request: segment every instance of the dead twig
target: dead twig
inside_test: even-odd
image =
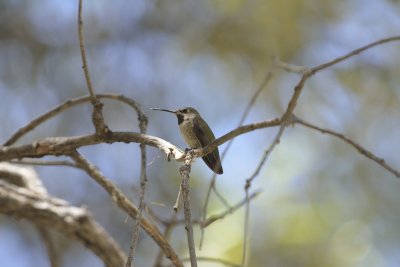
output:
[[[45,122],[66,110],[74,106],[84,103],[88,102],[92,99],[90,95],[88,96],[83,96],[65,101],[65,102],[51,109],[43,114],[32,120],[26,125],[17,130],[2,146],[9,146],[13,144],[26,134],[33,130],[41,124]],[[97,94],[95,98],[106,99],[110,99],[122,102],[122,103],[126,104],[132,108],[137,112],[139,121],[143,121],[147,119],[137,103],[134,100],[123,95],[115,94]]]
[[[76,151],[71,151],[70,156],[77,164],[81,168],[100,185],[103,187],[117,205],[119,207],[130,215],[130,217],[134,219],[137,217],[138,209],[122,192],[121,190],[110,181],[93,165],[84,157]],[[174,266],[183,267],[183,265],[174,251],[167,240],[160,231],[157,226],[153,225],[151,222],[144,218],[142,218],[140,222],[141,222],[141,226],[146,232],[157,244],[163,251],[164,253],[170,260]]]
[[[180,169],[180,173],[182,177],[181,187],[182,189],[182,196],[184,209],[185,227],[187,233],[188,247],[190,257],[191,267],[197,267],[197,262],[195,249],[194,238],[192,223],[191,219],[190,200],[189,180],[190,176],[189,177],[191,167],[190,164],[185,163]]]
[[[354,141],[342,134],[326,128],[322,128],[307,122],[297,117],[294,118],[294,123],[302,125],[308,128],[316,130],[324,134],[328,134],[335,137],[340,139],[345,142],[349,144],[357,150],[361,154],[375,162],[397,177],[400,178],[400,171],[397,170],[392,167],[386,163],[384,159],[377,156]]]

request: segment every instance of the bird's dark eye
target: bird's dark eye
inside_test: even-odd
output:
[[[182,109],[183,113],[187,113],[188,111],[188,109],[183,109],[183,111]]]

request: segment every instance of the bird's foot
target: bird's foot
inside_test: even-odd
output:
[[[191,162],[194,158],[194,150],[196,149],[190,148],[185,148],[185,159],[189,160]]]
[[[188,153],[193,151],[195,149],[191,148],[185,148],[185,153]]]

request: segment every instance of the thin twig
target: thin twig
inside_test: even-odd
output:
[[[299,82],[295,87],[294,92],[289,102],[286,110],[281,119],[282,124],[279,131],[274,140],[270,146],[265,152],[260,162],[252,176],[246,180],[245,190],[246,192],[246,196],[248,196],[248,191],[254,178],[257,177],[262,167],[265,163],[273,149],[278,144],[283,133],[286,127],[289,123],[293,123],[294,120],[293,115],[294,110],[297,105],[297,102],[304,87],[305,83],[311,76],[320,71],[343,61],[355,55],[365,51],[375,46],[385,43],[400,40],[400,36],[383,39],[360,48],[353,51],[343,56],[326,63],[317,66],[309,69],[308,71],[306,68]],[[247,241],[249,235],[248,231],[249,217],[249,202],[246,206],[246,211],[244,241],[242,264],[243,266],[247,266],[247,256],[248,252]],[[391,172],[393,173],[392,168],[390,168]],[[382,162],[382,158],[378,160]]]
[[[250,240],[250,232],[249,228],[250,222],[250,205],[249,194],[249,190],[245,189],[245,207],[244,226],[244,235],[243,239],[244,239],[243,243],[242,254],[242,262],[241,267],[247,267],[248,265],[249,242]]]
[[[273,75],[273,72],[275,68],[275,62],[267,72],[262,82],[251,98],[246,107],[240,119],[237,127],[242,126],[244,122],[262,91],[264,90],[271,79]],[[209,187],[207,192],[205,201],[202,210],[202,220],[205,221],[206,219],[209,201],[212,188],[216,194],[219,198],[224,204],[225,206],[229,207],[228,203],[217,190],[216,185],[216,175],[217,174],[213,173]],[[227,144],[221,156],[221,162],[224,159],[232,144],[235,139],[231,139]],[[201,229],[200,245],[199,246],[201,250],[204,238],[204,228],[202,224]]]
[[[280,142],[280,138],[282,137],[285,127],[286,126],[281,126],[278,132],[273,141],[270,145],[268,149],[266,150],[265,151],[261,159],[254,172],[246,181],[245,189],[248,190],[251,186],[252,181],[258,176],[264,164],[265,164],[269,157],[272,152],[275,148]]]
[[[94,91],[92,85],[91,81],[87,62],[85,49],[84,44],[83,26],[82,13],[82,0],[79,0],[78,15],[78,29],[79,43],[82,61],[82,67],[84,72],[85,78],[87,84],[87,88],[91,97],[91,98],[95,99]]]
[[[133,229],[132,238],[130,247],[127,260],[126,267],[130,267],[135,255],[136,248],[139,236],[139,233],[141,222],[143,210],[145,207],[145,199],[144,201],[145,193],[145,189],[147,180],[146,165],[147,160],[146,157],[146,145],[142,143],[140,145],[141,157],[141,161],[140,184],[140,188],[139,207],[135,222]],[[139,115],[139,125],[141,134],[145,134],[147,129],[147,119],[144,115],[141,119]]]
[[[66,110],[70,108],[79,104],[85,103],[91,100],[91,96],[85,95],[87,96],[83,96],[65,101],[64,103],[60,104],[34,119],[27,124],[16,131],[3,145],[5,146],[9,146],[13,144],[29,132],[33,130],[41,124],[45,122]],[[115,94],[97,94],[95,98],[100,98],[116,100],[126,104],[132,108],[137,111],[139,121],[141,121],[143,117],[145,117],[138,104],[134,100],[123,95]]]
[[[260,129],[279,126],[282,122],[282,120],[278,118],[274,119],[260,122],[241,126],[237,128],[218,138],[206,146],[202,148],[195,149],[192,151],[196,157],[202,157],[212,152],[215,148],[232,139],[236,137],[245,133]]]
[[[163,234],[166,239],[169,239],[170,236],[175,225],[176,225],[175,223],[178,213],[173,213],[169,223],[165,226],[165,229]],[[161,266],[164,254],[162,250],[160,249],[159,248],[158,254],[156,258],[156,260],[153,266],[155,267],[159,267]]]
[[[395,169],[386,163],[384,159],[377,156],[354,141],[342,134],[326,128],[322,128],[307,122],[297,117],[294,118],[294,123],[297,123],[304,126],[318,131],[324,134],[328,134],[338,138],[352,146],[363,155],[368,158],[375,162],[396,176],[400,178],[400,172]]]
[[[311,69],[312,73],[314,74],[322,70],[332,66],[345,60],[353,56],[361,53],[364,52],[369,49],[379,45],[387,43],[396,41],[400,41],[400,36],[392,36],[394,37],[385,38],[371,43],[367,45],[352,51],[349,53],[343,56],[337,58],[333,60],[326,63],[321,64],[312,68]]]
[[[248,250],[249,252],[248,243],[250,234],[249,232],[250,208],[250,204],[249,191],[252,185],[253,180],[258,176],[262,168],[265,164],[275,147],[278,145],[283,134],[286,126],[286,124],[282,124],[277,134],[267,150],[266,149],[260,161],[252,175],[246,180],[245,189],[246,200],[245,213],[244,236],[244,241],[242,255],[242,267],[246,267],[248,263]]]
[[[103,105],[95,95],[94,92],[93,87],[90,76],[86,57],[86,53],[84,45],[83,27],[82,12],[82,0],[79,0],[78,15],[78,27],[79,43],[82,61],[82,67],[84,71],[84,74],[88,90],[90,95],[90,99],[93,107],[92,116],[92,122],[96,132],[96,134],[106,134],[110,132],[110,130],[106,124],[104,120],[102,109],[103,109]]]
[[[293,73],[299,74],[302,75],[306,74],[310,69],[309,67],[301,66],[291,64],[280,61],[280,59],[276,58],[276,63],[278,67],[288,72]]]
[[[185,228],[187,232],[187,236],[189,253],[190,257],[191,267],[197,267],[197,262],[195,249],[194,238],[192,223],[191,219],[190,200],[189,186],[190,170],[191,166],[186,163],[180,168],[180,172],[182,177],[181,188],[182,186],[182,195],[184,210],[185,224]]]
[[[59,261],[58,256],[50,231],[42,226],[37,226],[37,228],[42,240],[46,247],[47,252],[50,262],[51,267],[58,267],[59,265]]]
[[[85,208],[71,206],[63,200],[52,197],[48,195],[43,195],[29,189],[10,184],[0,179],[0,213],[19,219],[24,219],[48,229],[53,229],[74,240],[78,241],[89,249],[99,257],[107,267],[120,267],[125,262],[126,257],[120,247],[110,235],[99,225]]]
[[[93,165],[84,157],[76,151],[72,151],[70,154],[71,158],[91,177],[100,185],[101,185],[112,198],[115,203],[123,210],[129,214],[131,218],[135,219],[137,217],[138,209],[122,192],[121,190],[110,181]],[[179,267],[183,267],[183,265],[165,237],[162,234],[159,230],[157,226],[153,225],[151,222],[144,218],[141,218],[141,226],[147,233],[158,245],[162,249],[165,254],[175,266]]]
[[[235,205],[221,213],[220,214],[212,215],[209,217],[204,221],[202,219],[202,226],[205,228],[209,226],[211,224],[219,220],[221,220],[225,218],[228,215],[233,213],[247,203],[256,197],[262,192],[260,191],[256,191],[249,196],[244,199]]]
[[[181,206],[182,198],[182,186],[180,186],[179,189],[177,197],[175,203],[173,207],[174,212],[177,213],[179,210]]]
[[[400,36],[395,36],[388,38],[382,39],[352,51],[345,55],[332,60],[326,63],[321,64],[311,68],[307,72],[307,69],[302,76],[299,82],[295,87],[295,90],[289,102],[286,110],[284,116],[282,116],[284,122],[292,115],[297,104],[297,101],[304,87],[306,81],[312,76],[318,72],[339,63],[344,61],[356,55],[366,51],[371,48],[389,42],[400,41]]]
[[[228,215],[232,214],[238,210],[247,203],[246,201],[250,201],[257,197],[262,191],[256,191],[249,196],[248,200],[246,198],[236,204],[230,208],[218,214],[212,215],[205,220],[201,219],[196,220],[192,220],[192,224],[197,224],[202,225],[202,227],[206,228],[215,222],[224,219]],[[162,221],[165,226],[164,236],[168,239],[173,229],[173,227],[179,224],[185,224],[185,219],[181,220],[177,220],[177,213],[173,213],[172,218],[168,221]],[[156,258],[155,264],[152,266],[156,267],[160,267],[164,253],[160,250]],[[197,257],[198,260],[202,259],[201,257]]]
[[[209,226],[215,222],[223,219],[228,215],[232,214],[246,204],[247,199],[245,198],[239,202],[231,207],[225,210],[220,213],[211,215],[204,221],[201,218],[197,219],[192,219],[192,224],[201,224],[203,223],[205,228]],[[186,220],[182,219],[178,220],[174,219],[175,220],[162,221],[163,224],[167,226],[172,225],[184,224]],[[250,195],[248,200],[252,200],[256,197],[262,192],[260,191],[256,191]]]

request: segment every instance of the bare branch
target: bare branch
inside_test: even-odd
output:
[[[223,219],[227,216],[234,213],[235,212],[239,209],[246,204],[247,199],[245,197],[244,199],[233,206],[227,209],[220,213],[213,215],[209,216],[204,222],[202,219],[192,219],[192,224],[200,224],[204,223],[205,228],[217,221]],[[163,224],[167,226],[180,224],[184,224],[185,220],[184,219],[178,220],[177,221],[175,217],[173,220],[166,221],[162,221]],[[248,200],[252,200],[256,197],[262,192],[260,191],[256,191],[250,195]]]
[[[8,184],[0,180],[0,200],[2,204],[0,207],[0,213],[15,217],[19,219],[26,219],[47,228],[52,228],[80,242],[102,259],[107,266],[121,267],[124,262],[126,257],[118,246],[104,230],[101,226],[96,223],[87,210],[80,208],[67,205],[64,201],[48,197],[44,198],[34,193],[27,189]]]
[[[250,204],[249,191],[246,187],[245,194],[245,207],[244,226],[243,244],[242,253],[242,262],[241,266],[243,267],[247,267],[248,265],[249,244],[250,238]]]
[[[78,15],[78,31],[79,43],[81,55],[82,63],[82,67],[84,72],[85,78],[87,84],[87,88],[91,97],[91,98],[95,99],[94,91],[92,85],[90,76],[87,62],[85,49],[84,44],[83,26],[82,13],[82,0],[79,0]]]
[[[259,129],[278,126],[281,124],[282,120],[277,118],[276,119],[245,125],[237,128],[231,131],[219,138],[218,138],[212,142],[208,145],[202,148],[196,149],[193,151],[196,157],[201,157],[210,153],[216,148],[226,142],[236,137],[245,133],[253,131]]]
[[[354,147],[357,150],[363,155],[368,158],[375,162],[396,176],[396,177],[400,178],[400,171],[399,171],[387,164],[383,158],[377,157],[377,156],[354,141],[342,134],[329,129],[319,127],[305,121],[297,117],[295,119],[294,117],[294,122],[309,128],[312,129],[316,130],[324,134],[328,134],[338,138]]]
[[[190,257],[191,267],[197,267],[197,262],[195,249],[193,229],[192,225],[191,216],[190,203],[189,184],[190,172],[191,166],[185,162],[185,163],[180,169],[180,173],[182,177],[181,190],[182,188],[182,195],[184,210],[185,224],[185,228],[187,232],[187,236],[189,253]]]
[[[53,108],[29,122],[29,123],[16,131],[4,144],[4,146],[9,146],[13,144],[18,140],[29,132],[35,129],[36,127],[50,119],[68,109],[79,104],[85,103],[91,100],[91,96],[82,96],[74,99],[70,99],[59,105]],[[96,97],[102,99],[110,99],[114,100],[119,101],[126,104],[132,108],[137,112],[140,125],[144,121],[147,125],[147,118],[141,110],[139,105],[134,100],[122,95],[114,94],[97,94]]]
[[[264,79],[249,101],[240,119],[237,127],[242,126],[250,111],[253,106],[261,93],[264,90],[271,79],[272,78],[276,63],[274,63],[267,72]],[[205,201],[202,210],[202,218],[203,222],[206,220],[208,205],[212,189],[214,189],[215,193],[224,204],[225,206],[229,207],[228,203],[217,190],[216,185],[216,173],[213,173],[211,180],[210,185],[207,192]],[[235,139],[231,139],[226,146],[221,156],[221,162],[224,159],[232,144]],[[204,237],[204,228],[202,223],[201,226],[200,249],[201,249],[203,243]]]
[[[202,222],[202,226],[205,228],[209,226],[211,224],[219,220],[221,220],[225,218],[228,215],[232,214],[244,205],[249,201],[253,199],[258,196],[261,192],[262,191],[257,191],[253,193],[247,198],[246,198],[240,202],[228,209],[221,213],[220,214],[212,215]]]
[[[165,228],[164,233],[163,233],[166,239],[170,239],[169,238],[172,232],[174,225],[175,227],[175,222],[177,217],[177,213],[173,213],[169,223],[167,224],[166,224]],[[156,258],[155,262],[153,266],[156,267],[160,267],[162,263],[164,253],[163,255],[163,253],[161,249],[160,249]]]
[[[70,137],[64,137],[46,138],[36,141],[31,144],[18,146],[6,147],[0,147],[0,161],[4,161],[28,157],[37,158],[49,155],[59,156],[60,155],[68,155],[71,151],[81,147],[103,143],[108,143],[123,142],[127,143],[132,142],[139,143],[143,143],[150,146],[156,147],[165,153],[170,158],[171,156],[177,160],[182,161],[184,156],[184,152],[170,143],[158,137],[132,132],[110,132],[109,134],[100,136],[98,135],[93,135]]]
[[[42,240],[46,247],[47,253],[50,261],[51,267],[58,267],[59,265],[59,258],[56,250],[55,245],[51,236],[51,234],[49,230],[41,226],[37,226],[38,231],[40,234]]]
[[[134,219],[137,217],[138,209],[123,193],[121,190],[110,181],[93,165],[89,161],[76,151],[71,151],[70,155],[73,160],[91,177],[100,185],[104,188],[106,192],[110,195],[113,201],[132,218]],[[175,266],[179,267],[183,267],[182,263],[168,242],[159,230],[157,226],[153,224],[148,220],[142,217],[141,224],[142,227],[146,232],[158,245]]]
[[[383,44],[391,42],[400,41],[400,36],[392,36],[394,37],[385,38],[374,42],[362,47],[352,51],[349,53],[343,56],[337,58],[333,60],[326,63],[321,64],[312,68],[311,69],[312,74],[314,74],[322,70],[332,66],[346,60],[347,59],[363,52],[364,52],[369,49]]]
[[[181,207],[182,199],[182,183],[179,188],[178,194],[174,205],[173,208],[174,212],[177,213]]]
[[[194,158],[194,154],[193,151],[186,151],[185,156],[184,165],[181,166],[179,170],[182,177],[180,188],[180,192],[182,196],[184,211],[185,228],[187,233],[188,248],[189,252],[191,267],[197,267],[197,262],[195,248],[194,237],[192,223],[190,204],[190,194],[189,183],[191,167],[191,164]],[[178,201],[179,203],[179,196]]]
[[[303,75],[310,71],[310,68],[308,67],[303,66],[299,66],[283,62],[279,59],[277,58],[275,59],[277,66],[278,66],[282,69],[288,72]]]
[[[92,135],[72,137],[65,137],[45,138],[28,145],[24,145],[11,147],[0,147],[0,161],[10,160],[18,158],[31,157],[42,157],[48,155],[67,155],[71,151],[83,146],[93,145],[101,143],[128,142],[132,142],[141,143],[158,148],[166,154],[168,158],[172,157],[178,161],[184,161],[184,152],[170,143],[160,138],[153,136],[143,134],[126,132],[111,132],[106,135]],[[255,123],[239,127],[232,131],[217,139],[204,148],[193,150],[196,157],[204,156],[212,151],[218,146],[239,135],[258,129],[269,127],[278,126],[282,120],[279,119],[274,119],[274,120]]]
[[[1,163],[0,184],[0,213],[2,213],[20,219],[26,219],[31,221],[39,227],[47,229],[52,228],[80,242],[92,251],[102,259],[106,266],[120,266],[124,262],[126,257],[117,244],[92,217],[86,209],[71,206],[63,200],[48,196],[47,192],[42,186],[39,179],[33,171],[27,168],[18,168],[17,172],[14,166],[5,163]]]
[[[282,124],[277,134],[267,150],[266,149],[260,161],[252,175],[246,180],[245,188],[246,202],[245,210],[244,239],[243,249],[242,256],[242,265],[243,267],[247,266],[248,262],[248,250],[249,250],[248,246],[250,233],[249,232],[250,208],[250,201],[249,190],[252,186],[252,182],[259,174],[262,168],[265,164],[270,155],[274,149],[279,143],[285,129],[285,124]]]
[[[145,188],[147,180],[146,165],[146,148],[145,144],[141,143],[140,145],[141,157],[141,165],[140,184],[140,188],[139,207],[137,215],[135,219],[135,223],[133,229],[132,238],[127,260],[126,267],[130,267],[134,258],[137,244],[139,237],[139,233],[141,222],[143,210],[145,207],[145,199],[144,201],[145,193]],[[141,134],[145,134],[147,129],[147,119],[144,114],[138,111],[139,117],[139,126]]]
[[[382,39],[377,41],[355,50],[341,57],[335,59],[326,63],[319,65],[309,69],[305,69],[305,70],[299,82],[295,87],[294,92],[289,102],[285,113],[282,117],[284,122],[285,121],[290,119],[288,118],[292,115],[297,104],[297,101],[301,93],[306,81],[313,75],[320,71],[339,63],[369,49],[382,44],[396,41],[400,41],[400,36],[389,37],[391,38]]]

